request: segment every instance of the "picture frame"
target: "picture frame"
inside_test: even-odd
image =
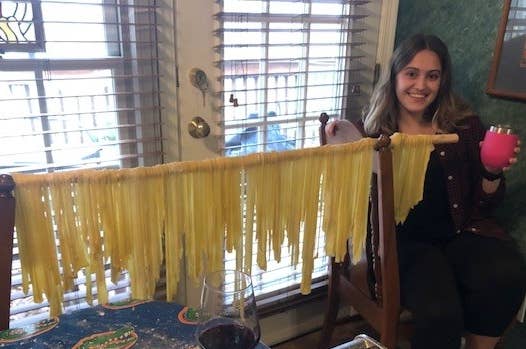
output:
[[[498,97],[522,100],[526,100],[526,10],[524,4],[524,0],[505,0],[500,22],[493,56],[486,88],[486,93]]]

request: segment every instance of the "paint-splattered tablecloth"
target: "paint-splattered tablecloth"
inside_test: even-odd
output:
[[[101,305],[72,312],[55,318],[44,320],[32,325],[20,328],[15,328],[0,332],[0,349],[7,349],[71,349],[105,348],[109,349],[144,348],[150,349],[161,348],[193,349],[198,347],[195,343],[195,310],[175,303],[171,303],[155,301],[132,301],[105,305]],[[261,344],[256,349],[269,348]]]

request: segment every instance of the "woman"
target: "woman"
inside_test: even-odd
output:
[[[412,209],[405,222],[397,226],[401,300],[402,305],[412,312],[416,330],[411,340],[413,349],[459,349],[461,336],[465,336],[467,349],[488,349],[493,348],[518,311],[525,294],[526,275],[524,262],[514,243],[489,215],[490,211],[503,197],[505,185],[502,169],[484,167],[480,160],[480,144],[485,132],[480,120],[451,92],[451,65],[448,49],[437,36],[418,34],[403,42],[394,52],[390,65],[390,70],[374,91],[369,108],[362,122],[351,123],[341,120],[330,123],[326,129],[329,142],[355,140],[363,136],[375,136],[397,132],[414,134],[458,133],[459,143],[436,145],[431,155],[426,174],[423,200]],[[509,160],[510,165],[518,161],[515,157]]]

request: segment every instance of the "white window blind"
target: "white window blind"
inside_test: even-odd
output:
[[[173,32],[173,28],[161,28],[157,18],[159,9],[156,0],[66,0],[18,1],[1,0],[0,17],[0,172],[50,172],[81,168],[119,168],[158,164],[163,162],[159,76],[158,33],[161,29]],[[27,296],[22,293],[17,243],[15,239],[11,304],[11,327],[48,316],[47,303],[33,304],[31,293]],[[85,275],[80,273],[75,289],[65,295],[65,310],[86,306],[84,281]],[[125,273],[117,285],[111,284],[108,271],[108,286],[110,297],[125,297],[129,294],[127,277]]]
[[[277,151],[310,147],[319,145],[319,117],[322,112],[334,117],[345,117],[351,108],[355,108],[354,99],[362,94],[366,54],[363,49],[369,31],[367,4],[371,1],[361,0],[220,0],[220,11],[216,16],[219,25],[216,33],[221,43],[215,48],[221,58],[217,63],[222,73],[220,78],[223,88],[220,92],[222,119],[224,123],[224,154],[228,156],[242,155],[262,151]],[[291,259],[288,249],[283,248],[281,263],[269,263],[266,271],[259,270],[255,264],[252,269],[255,289],[261,304],[265,299],[274,299],[276,294],[297,293],[301,274],[301,262],[296,268],[290,267]],[[324,238],[318,233],[317,244],[317,255],[313,277],[316,282],[325,279],[328,260],[324,252]],[[235,255],[228,255],[226,264],[231,267],[235,266]],[[315,283],[314,287],[323,283]]]
[[[51,0],[40,2],[45,46],[41,52],[10,52],[6,46],[0,62],[0,154],[2,171],[46,172],[77,167],[128,167],[161,161],[160,134],[160,114],[156,41],[155,0],[128,1],[104,0],[85,0],[79,1]],[[19,12],[16,8],[27,2],[21,1],[2,1],[2,16],[9,17]],[[39,19],[19,18],[20,23],[38,24]],[[11,33],[3,43],[24,40]]]

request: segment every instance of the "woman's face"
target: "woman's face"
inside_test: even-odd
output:
[[[413,58],[396,76],[396,95],[399,102],[400,109],[400,113],[420,118],[423,116],[425,110],[436,98],[440,87],[441,75],[441,66],[439,58],[435,52],[426,49],[417,53]]]

